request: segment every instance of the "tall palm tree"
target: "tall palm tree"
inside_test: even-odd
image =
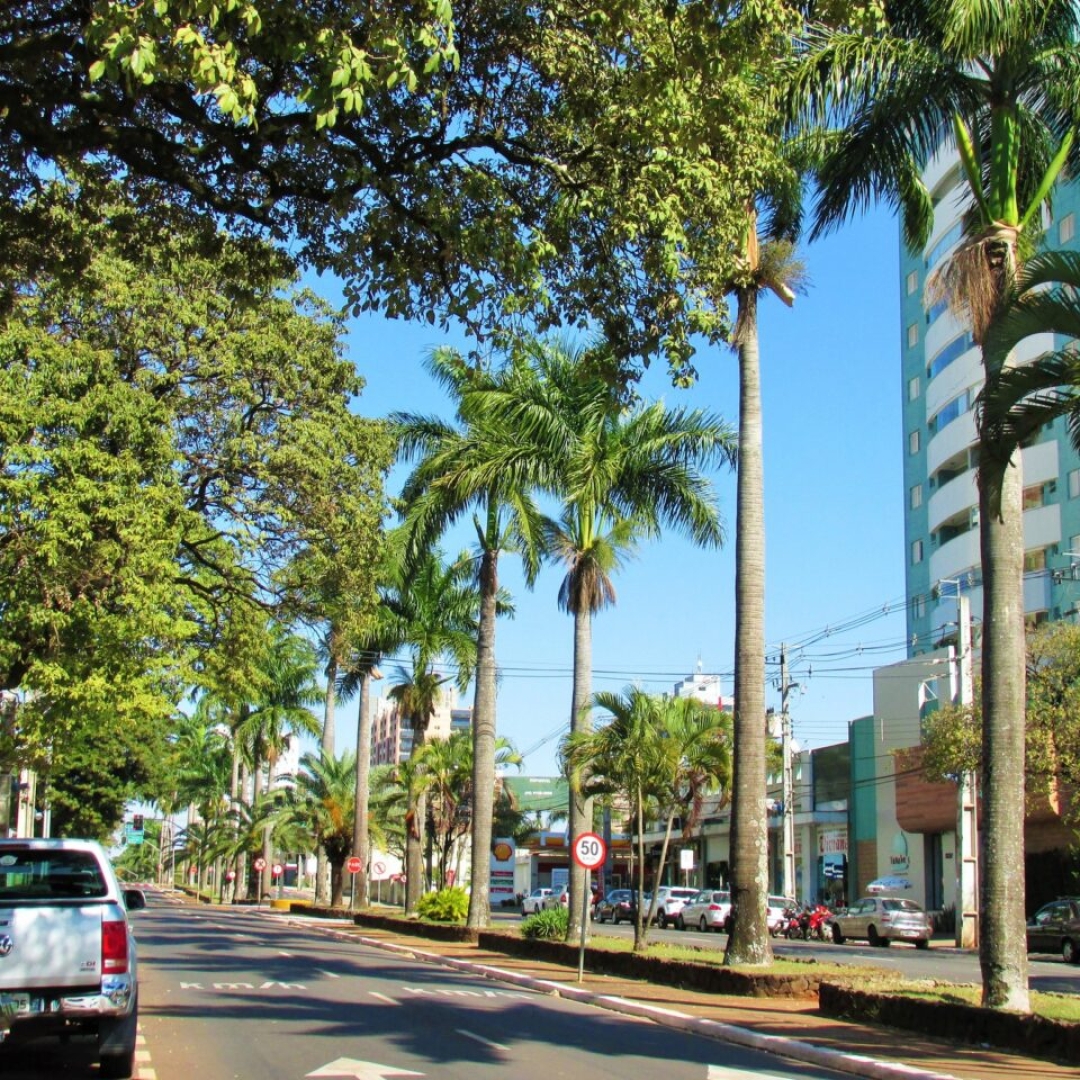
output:
[[[293,738],[303,735],[317,737],[322,729],[311,709],[324,701],[318,681],[318,663],[315,649],[309,641],[276,624],[271,624],[269,646],[260,666],[263,679],[258,695],[244,708],[240,721],[234,729],[234,737],[241,747],[253,779],[253,811],[258,814],[258,802],[270,794],[274,767],[280,755]],[[273,862],[272,831],[268,824],[264,831],[262,856],[265,864],[258,884],[260,896],[269,893],[271,885],[270,866]]]
[[[924,248],[933,224],[933,203],[919,172],[944,140],[957,148],[970,201],[963,240],[938,282],[938,289],[970,319],[989,379],[1013,362],[1010,356],[991,358],[985,351],[987,333],[1000,316],[1019,269],[1033,250],[1042,210],[1063,167],[1080,163],[1074,136],[1080,117],[1080,8],[1071,0],[1015,0],[994,5],[975,0],[916,0],[886,7],[884,30],[871,36],[812,27],[792,84],[795,110],[803,120],[840,127],[821,170],[815,232],[827,230],[878,195],[901,207],[907,243]],[[980,429],[979,522],[984,595],[982,671],[984,725],[980,881],[980,955],[985,1006],[1029,1011],[1024,924],[1023,854],[1024,645],[1022,479],[1019,458],[991,441],[994,432]]]
[[[478,571],[480,606],[477,634],[471,785],[474,796],[468,926],[478,928],[488,925],[490,915],[490,865],[497,740],[496,693],[496,619],[500,609],[498,573],[499,554],[506,549],[521,554],[527,583],[531,587],[539,570],[541,537],[540,514],[531,496],[537,465],[535,450],[492,417],[491,403],[507,379],[468,366],[458,353],[445,349],[432,352],[427,367],[456,403],[458,424],[448,425],[431,418],[407,414],[394,415],[402,458],[418,461],[402,492],[406,531],[414,548],[425,549],[465,514],[471,513],[480,556]]]
[[[640,539],[656,536],[664,525],[674,527],[699,544],[719,545],[724,537],[711,481],[702,470],[720,462],[734,461],[735,437],[727,423],[701,410],[668,409],[660,403],[627,407],[603,373],[612,368],[612,358],[601,343],[581,348],[553,341],[532,341],[524,345],[514,367],[515,377],[497,410],[503,424],[515,432],[518,439],[540,447],[547,462],[540,485],[564,504],[560,517],[545,520],[547,547],[567,568],[559,590],[559,605],[574,618],[573,682],[570,725],[572,733],[591,730],[591,624],[593,615],[616,600],[611,576]],[[570,874],[570,936],[580,933],[585,872],[574,864]],[[572,788],[569,827],[571,838],[592,828],[591,809],[580,788]]]
[[[460,691],[466,689],[475,668],[479,594],[474,585],[472,559],[464,552],[453,563],[445,564],[438,550],[426,552],[416,561],[393,560],[395,576],[383,597],[394,619],[399,620],[402,639],[411,657],[410,667],[400,666],[389,695],[398,703],[400,714],[413,729],[411,756],[419,755],[426,739],[428,727],[451,676],[441,672],[439,665],[445,660],[457,670],[453,680]],[[407,818],[406,843],[406,912],[411,914],[421,893],[423,836],[425,808],[422,792],[416,805],[411,807]]]

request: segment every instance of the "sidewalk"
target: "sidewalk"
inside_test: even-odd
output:
[[[754,1047],[874,1080],[925,1080],[946,1077],[969,1080],[1076,1080],[1076,1067],[1064,1066],[988,1048],[975,1048],[922,1037],[916,1033],[833,1019],[819,1014],[814,1002],[720,996],[585,972],[583,983],[577,983],[577,969],[491,951],[467,944],[435,941],[340,923],[300,919],[306,927],[320,925],[340,939],[359,941],[427,961],[469,970],[486,977],[586,1001],[598,1007],[651,1019],[658,1023]]]

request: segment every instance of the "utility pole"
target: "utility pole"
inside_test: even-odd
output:
[[[783,849],[782,878],[783,896],[795,899],[795,888],[794,797],[792,754],[792,733],[788,702],[789,693],[797,684],[790,683],[786,657],[786,646],[781,645],[780,656],[780,674],[783,770],[782,787],[783,810],[782,817],[782,845]]]
[[[975,948],[979,946],[979,889],[977,797],[977,782],[975,772],[968,770],[960,774],[958,789],[956,857],[957,861],[957,910],[955,943],[958,947]],[[971,707],[973,700],[972,645],[970,598],[960,592],[960,583],[956,581],[958,609],[957,662],[957,703],[964,707]]]

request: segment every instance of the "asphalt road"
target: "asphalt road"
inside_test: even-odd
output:
[[[141,1026],[153,1071],[139,1074],[162,1080],[293,1080],[309,1077],[351,1077],[357,1080],[404,1077],[438,1077],[442,1080],[482,1080],[486,1076],[531,1080],[652,1080],[780,1080],[832,1080],[839,1075],[564,1000],[399,957],[358,943],[338,940],[318,926],[296,926],[245,909],[204,909],[170,904],[152,893],[148,910],[133,915],[139,941]],[[0,1074],[7,1080],[43,1080],[60,1077],[88,1080],[96,1075],[90,1046],[56,1048],[41,1044],[28,1053],[0,1047]]]

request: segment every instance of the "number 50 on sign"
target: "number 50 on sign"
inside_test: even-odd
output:
[[[575,838],[572,849],[573,858],[578,865],[589,870],[597,869],[604,863],[606,856],[606,849],[603,839],[595,833],[584,833]]]

